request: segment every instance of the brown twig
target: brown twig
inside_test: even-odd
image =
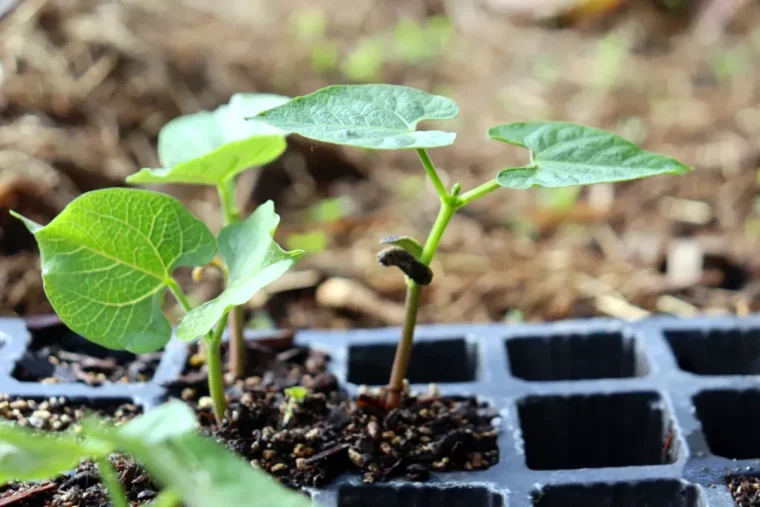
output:
[[[19,492],[0,500],[0,507],[7,507],[19,504],[35,496],[53,490],[59,486],[55,483],[49,483],[44,485],[36,486],[22,492]]]

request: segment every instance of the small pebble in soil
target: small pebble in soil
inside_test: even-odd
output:
[[[490,422],[499,414],[474,398],[406,395],[399,409],[386,410],[379,399],[369,402],[365,398],[375,396],[368,392],[358,403],[339,390],[311,393],[295,409],[287,427],[282,426],[282,407],[286,400],[284,394],[276,387],[249,389],[244,394],[231,402],[229,414],[234,412],[237,416],[225,419],[220,428],[208,427],[214,436],[248,459],[253,466],[267,471],[290,487],[322,486],[344,472],[360,473],[365,482],[384,481],[401,475],[413,481],[424,481],[429,477],[430,471],[483,470],[498,462],[497,432]]]
[[[51,431],[62,431],[70,428],[72,424],[84,418],[88,413],[93,412],[112,417],[117,425],[128,421],[142,412],[141,408],[131,402],[121,403],[110,403],[91,405],[81,403],[76,401],[72,402],[64,397],[53,397],[41,399],[30,399],[10,397],[6,394],[0,394],[0,418],[17,423],[22,426]]]
[[[760,507],[760,481],[757,477],[745,476],[729,476],[726,480],[728,487],[737,506],[742,507]]]

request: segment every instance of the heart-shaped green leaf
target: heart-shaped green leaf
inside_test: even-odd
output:
[[[246,121],[245,118],[288,101],[288,97],[269,94],[235,94],[228,103],[211,112],[205,111],[176,118],[166,124],[159,133],[158,152],[163,168],[155,169],[146,168],[126,179],[132,184],[157,183],[176,183],[221,186],[238,174],[252,167],[261,166],[278,158],[286,148],[285,133],[264,123]]]
[[[50,434],[32,431],[9,423],[0,423],[0,485],[10,481],[19,480],[42,480],[52,478],[59,474],[76,467],[80,460],[87,457],[92,457],[93,446],[86,447],[72,435],[66,434]]]
[[[244,304],[258,291],[284,274],[303,254],[302,250],[285,251],[273,240],[272,235],[279,222],[279,217],[274,211],[274,204],[270,200],[262,205],[244,221],[226,226],[219,234],[218,241],[220,252],[229,269],[228,285],[224,292],[216,298],[188,312],[181,321],[177,330],[177,337],[184,340],[192,340],[207,333],[232,307]]]
[[[292,133],[323,142],[363,147],[371,149],[394,149],[429,148],[449,145],[454,142],[456,134],[442,131],[414,131],[419,121],[452,119],[458,115],[458,107],[450,99],[403,86],[379,84],[368,85],[341,85],[329,86],[309,95],[295,98],[282,105],[258,114],[253,119]]]
[[[497,182],[504,187],[522,189],[534,186],[557,187],[624,181],[662,174],[682,174],[689,171],[689,167],[671,158],[646,151],[618,136],[603,130],[569,123],[555,122],[533,122],[529,123],[514,123],[495,127],[489,130],[489,138],[528,148],[531,152],[531,165],[503,170],[498,175]]]
[[[170,324],[161,311],[160,298],[169,283],[174,269],[179,266],[199,266],[210,262],[216,253],[215,239],[204,223],[196,218],[177,200],[167,195],[137,189],[106,189],[85,194],[75,200],[46,227],[19,216],[34,234],[40,247],[45,292],[54,309],[71,329],[92,341],[112,349],[125,349],[136,353],[157,350],[167,342],[171,335]]]

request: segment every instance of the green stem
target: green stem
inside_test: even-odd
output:
[[[186,296],[177,282],[172,278],[170,278],[165,282],[170,290],[181,305],[186,313],[192,310],[192,306]]]
[[[217,187],[221,206],[223,212],[225,225],[237,222],[240,218],[235,201],[235,178],[223,183]]]
[[[219,323],[214,331],[210,332],[203,338],[206,345],[209,390],[214,406],[214,413],[218,424],[220,424],[226,410],[226,401],[224,389],[224,382],[222,369],[221,348],[221,337],[227,322],[227,315],[225,315]],[[166,282],[169,288],[182,305],[186,312],[190,311],[192,307],[178,284],[173,278]]]
[[[206,338],[206,349],[208,373],[208,382],[209,390],[213,403],[214,414],[218,425],[223,420],[226,410],[226,400],[224,386],[224,379],[222,369],[221,344],[221,337],[227,322],[227,315],[218,324],[216,330],[211,338]]]
[[[457,203],[457,208],[460,208],[471,202],[492,192],[501,187],[496,180],[491,180],[459,196]]]
[[[429,265],[435,253],[442,238],[446,228],[457,209],[456,205],[442,200],[440,209],[438,215],[424,246],[419,261],[426,265]]]
[[[416,149],[418,155],[430,179],[441,199],[449,199],[450,195],[447,191],[434,166],[430,158],[425,149]]]
[[[110,462],[107,457],[101,457],[96,460],[97,462],[101,478],[104,484],[112,505],[114,507],[129,507],[129,504],[126,499],[124,488],[118,478],[116,470]]]
[[[399,406],[401,393],[403,389],[403,382],[406,377],[411,356],[422,286],[411,280],[408,280],[406,300],[406,314],[401,337],[396,352],[388,388],[387,404],[391,409]],[[451,203],[452,199],[446,199],[442,198],[439,213],[423,248],[419,261],[425,265],[429,265],[435,253],[447,226],[457,209],[456,202]]]
[[[229,324],[230,337],[229,344],[229,371],[237,378],[241,378],[245,375],[246,365],[246,352],[244,338],[244,315],[241,307],[237,306],[230,311]],[[240,221],[240,215],[235,203],[235,179],[233,178],[218,187],[220,201],[224,217],[225,226]]]

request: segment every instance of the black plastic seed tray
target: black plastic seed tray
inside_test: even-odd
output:
[[[400,480],[383,484],[362,484],[360,476],[347,476],[324,489],[310,491],[316,505],[328,507],[397,507],[729,507],[735,505],[723,480],[730,474],[759,474],[760,465],[760,315],[744,318],[700,318],[684,320],[664,316],[633,323],[602,319],[530,325],[488,325],[420,326],[409,374],[413,389],[426,390],[429,383],[436,383],[442,394],[479,395],[500,410],[500,462],[486,471],[434,474],[429,482],[416,483]],[[25,396],[64,396],[99,401],[127,398],[149,409],[166,397],[162,385],[180,374],[188,353],[184,343],[171,341],[152,380],[142,384],[108,384],[98,387],[75,384],[42,385],[13,379],[14,366],[31,340],[21,320],[0,319],[0,392]],[[388,378],[399,329],[342,331],[309,331],[297,333],[295,342],[326,350],[332,357],[331,369],[354,395],[361,384],[382,385]]]

